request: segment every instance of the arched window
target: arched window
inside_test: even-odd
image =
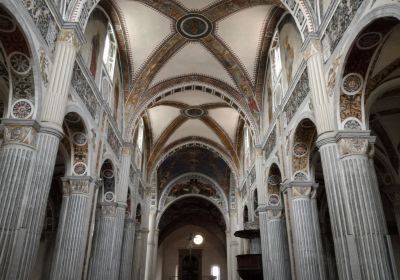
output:
[[[141,119],[138,126],[137,133],[136,144],[135,163],[137,168],[141,169],[143,153],[144,131],[144,124],[142,119]]]
[[[117,46],[115,37],[113,29],[111,24],[109,21],[107,28],[107,33],[105,41],[104,49],[103,54],[103,62],[108,73],[111,79],[112,79],[113,76],[116,57],[117,50]]]
[[[244,171],[245,173],[250,166],[251,164],[251,137],[250,132],[248,127],[246,126],[244,129],[244,136],[243,134],[244,140],[243,139],[244,145]]]
[[[282,64],[280,50],[279,39],[278,32],[276,32],[273,39],[270,51],[271,68],[272,76],[272,80],[274,85],[277,83],[280,77],[282,70]]]

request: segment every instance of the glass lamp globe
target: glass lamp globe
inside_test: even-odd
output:
[[[194,236],[193,240],[194,244],[199,245],[201,245],[202,244],[204,239],[203,239],[202,235],[198,234]]]

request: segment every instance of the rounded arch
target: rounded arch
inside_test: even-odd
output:
[[[0,3],[0,15],[2,16],[5,25],[0,32],[0,43],[2,55],[5,58],[0,60],[0,66],[1,70],[0,79],[5,80],[9,91],[7,94],[7,112],[5,112],[6,118],[25,119],[37,119],[40,117],[38,113],[42,105],[42,95],[43,87],[40,66],[40,53],[46,54],[44,49],[33,38],[31,28],[25,19],[12,2]]]
[[[155,86],[147,91],[144,99],[139,101],[140,103],[135,106],[134,113],[129,116],[129,120],[125,123],[130,127],[126,127],[125,131],[127,140],[129,141],[133,135],[139,120],[145,111],[159,102],[165,97],[175,93],[175,92],[199,90],[207,94],[213,95],[221,99],[221,101],[237,111],[241,117],[251,129],[251,133],[257,140],[259,136],[259,131],[258,124],[255,118],[252,114],[246,102],[244,102],[243,97],[234,89],[221,82],[216,85],[211,85],[215,82],[212,78],[206,79],[196,75],[190,75],[172,79]],[[198,82],[186,82],[190,79]]]
[[[243,208],[243,224],[245,227],[245,224],[249,222],[249,213],[248,206],[245,204]]]
[[[297,181],[310,181],[310,157],[311,149],[314,143],[317,136],[317,132],[315,123],[309,118],[303,118],[297,124],[293,134],[291,143],[290,148],[291,153],[289,158],[291,159],[291,179]]]
[[[204,200],[211,203],[212,205],[216,207],[223,218],[224,219],[225,227],[227,230],[229,227],[229,217],[228,212],[223,211],[223,209],[214,201],[213,200],[202,195],[192,194],[188,195],[184,195],[180,197],[179,197],[170,203],[166,205],[163,209],[158,212],[156,219],[156,229],[159,229],[160,220],[168,209],[173,205],[179,202],[188,198],[194,198],[202,200]]]
[[[79,113],[73,111],[69,111],[64,117],[63,125],[64,137],[61,142],[67,151],[71,160],[70,165],[70,175],[75,176],[87,176],[91,174],[90,158],[91,150],[89,143],[88,131],[86,124],[84,120]]]
[[[192,137],[186,141],[183,142],[178,144],[171,147],[163,153],[163,156],[158,159],[157,160],[153,166],[153,168],[149,171],[150,177],[154,176],[157,170],[166,159],[181,149],[188,147],[195,146],[202,147],[215,153],[223,160],[225,161],[225,162],[230,168],[236,179],[238,176],[238,172],[239,172],[237,167],[229,156],[225,155],[225,153],[221,150],[205,142],[200,139],[194,140],[193,141]]]
[[[204,182],[200,183],[199,186],[196,186],[196,190],[192,190],[191,194],[183,194],[186,195],[200,195],[212,200],[219,208],[223,209],[223,212],[227,213],[229,206],[227,197],[224,191],[215,180],[208,176],[201,173],[195,172],[191,172],[180,175],[169,182],[162,192],[160,198],[159,207],[159,211],[163,211],[171,202],[167,202],[167,198],[177,183],[182,182],[189,180],[192,182],[192,180],[204,179]],[[215,193],[209,190],[210,187],[215,188]],[[172,202],[178,198],[180,197],[175,198]]]
[[[140,203],[138,203],[138,204],[135,211],[135,220],[136,224],[141,225],[142,221],[142,208]]]
[[[347,37],[342,46],[338,46],[344,55],[338,55],[339,59],[338,65],[341,65],[337,74],[334,101],[336,106],[334,112],[336,116],[339,129],[351,129],[360,130],[368,128],[368,118],[366,110],[366,106],[367,100],[366,95],[370,96],[372,92],[370,87],[367,83],[370,77],[371,67],[385,43],[387,37],[391,30],[390,24],[386,23],[386,28],[382,23],[382,21],[393,19],[392,23],[392,28],[400,23],[400,9],[398,5],[390,4],[386,4],[371,10],[359,20],[352,33],[346,35]],[[376,34],[376,39],[374,44],[370,46],[360,46],[360,39],[371,34]],[[357,70],[357,65],[350,61],[355,59],[362,61],[364,63],[358,63],[361,70]],[[375,39],[371,36],[371,40]]]
[[[267,205],[272,206],[282,206],[281,191],[280,186],[282,182],[282,175],[281,170],[278,165],[279,164],[273,163],[269,169],[268,171],[267,180]]]
[[[101,202],[105,202],[109,203],[116,202],[116,181],[117,183],[116,176],[117,176],[116,171],[115,165],[111,159],[107,158],[103,162],[101,166],[100,175],[101,180],[102,178],[103,186],[102,191],[99,195],[99,201]]]

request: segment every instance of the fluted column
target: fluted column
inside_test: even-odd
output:
[[[282,207],[278,206],[267,206],[260,209],[260,232],[264,232],[261,235],[263,258],[263,262],[267,264],[264,269],[264,279],[285,280],[291,280],[290,262],[286,227],[286,223],[282,215]]]
[[[314,38],[310,40],[305,53],[305,57],[307,60],[308,69],[313,106],[316,118],[317,129],[319,137],[317,143],[319,147],[324,174],[325,187],[326,191],[329,211],[331,221],[338,275],[340,279],[360,279],[360,268],[358,258],[353,249],[353,240],[352,236],[348,234],[348,220],[351,213],[348,212],[347,198],[341,177],[341,170],[338,158],[339,157],[336,142],[332,132],[336,130],[334,115],[333,95],[327,92],[326,81],[323,69],[322,53],[320,40]]]
[[[316,204],[314,200],[316,191],[314,183],[306,182],[287,182],[283,185],[287,189],[289,205],[292,215],[290,221],[292,232],[295,268],[295,274],[297,279],[304,280],[313,280],[311,279],[321,280],[326,279],[323,262],[322,250],[320,233],[318,219],[315,215],[316,211]]]
[[[324,66],[322,57],[321,42],[317,39],[311,39],[304,54],[304,56],[307,61],[307,69],[309,72],[309,81],[312,97],[313,108],[315,112],[318,133],[319,135],[327,132],[335,130],[335,121],[333,111],[333,100],[332,95],[329,95],[327,91],[324,73]]]
[[[43,100],[41,126],[37,139],[37,154],[35,160],[31,166],[32,170],[32,176],[29,181],[25,190],[24,197],[26,207],[21,214],[19,218],[21,231],[17,238],[12,254],[9,267],[6,274],[6,279],[25,279],[29,278],[39,246],[40,236],[45,214],[46,205],[51,183],[59,142],[62,137],[62,130],[61,126],[63,121],[68,93],[72,74],[73,66],[79,44],[76,31],[72,29],[62,29],[59,33],[54,53],[54,62],[50,76],[48,90]],[[25,176],[19,174],[16,176]]]
[[[11,270],[15,264],[11,262],[11,256],[15,247],[15,241],[17,237],[24,234],[24,230],[20,224],[19,218],[23,209],[23,198],[30,180],[30,172],[36,150],[37,133],[39,126],[35,121],[6,119],[3,119],[4,131],[4,141],[0,149],[0,246],[0,279],[7,279],[7,271]]]
[[[386,238],[387,234],[387,230],[378,188],[375,172],[368,157],[372,155],[372,145],[374,139],[370,137],[368,131],[358,132],[347,131],[338,134],[337,139],[339,146],[340,162],[341,162],[345,188],[348,201],[349,213],[351,216],[349,230],[349,234],[352,238],[353,252],[358,257],[361,274],[361,279],[393,279],[393,272],[391,268]]]
[[[119,273],[119,266],[120,262],[124,220],[125,216],[126,205],[121,205],[118,203],[100,203],[100,207],[96,223],[95,235],[94,240],[93,253],[90,265],[89,279],[102,279],[106,280],[118,279]]]
[[[67,178],[63,178],[63,198],[59,224],[56,241],[55,254],[54,254],[50,279],[79,279],[82,274],[90,216],[91,202],[91,196],[93,193],[93,181],[91,177],[71,177]]]
[[[153,252],[155,245],[154,236],[155,238],[155,225],[156,211],[155,209],[151,209],[149,215],[149,232],[147,242],[146,252],[145,273],[145,280],[152,280],[153,264]]]
[[[135,236],[135,223],[132,218],[126,217],[125,221],[123,241],[122,250],[121,262],[119,274],[119,280],[128,280],[132,279],[132,274],[134,250]]]

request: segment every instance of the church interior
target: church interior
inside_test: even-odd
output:
[[[393,0],[0,0],[0,280],[384,280],[400,280],[400,1]]]

